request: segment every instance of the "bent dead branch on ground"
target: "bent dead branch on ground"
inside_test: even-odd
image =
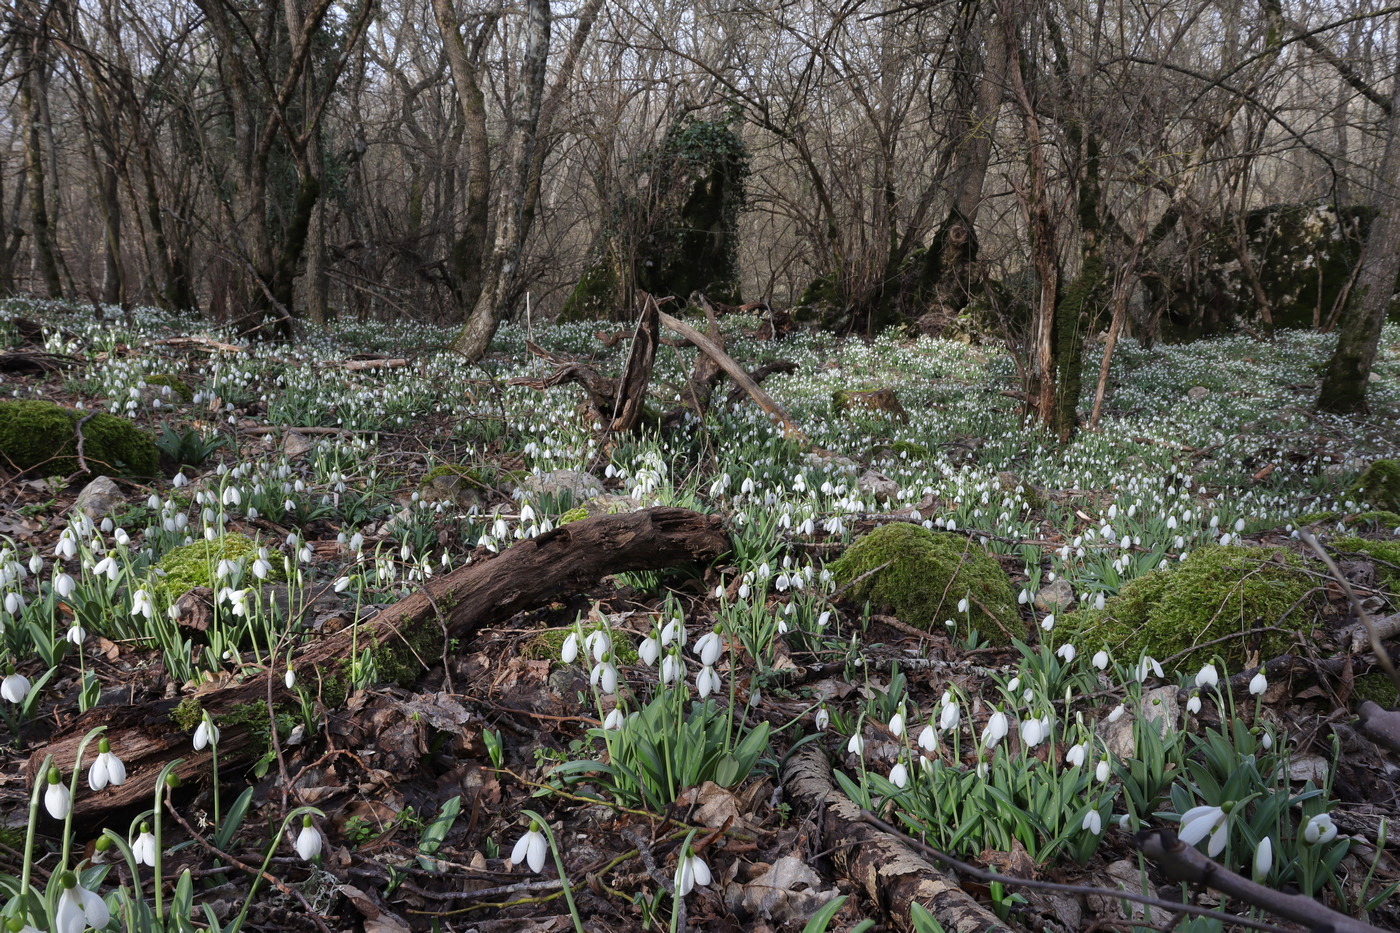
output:
[[[440,577],[358,626],[350,626],[306,647],[290,663],[299,684],[325,698],[345,695],[352,645],[375,651],[384,667],[417,673],[440,662],[450,639],[462,639],[518,613],[588,589],[605,576],[625,571],[659,570],[689,562],[709,562],[730,548],[729,538],[719,517],[676,508],[656,508],[572,522]],[[189,753],[190,735],[172,721],[177,699],[126,707],[100,707],[76,718],[29,758],[27,773],[31,782],[48,754],[63,771],[71,771],[79,745],[87,731],[100,726],[127,768],[128,781],[98,794],[81,794],[75,802],[77,815],[85,817],[146,801],[159,770],[175,756],[188,756],[176,771],[183,780],[210,772],[209,752]],[[231,774],[265,752],[268,697],[285,698],[289,709],[298,701],[282,687],[283,670],[263,670],[194,698],[217,721],[222,733],[218,748],[221,767]],[[90,747],[85,765],[96,755]]]

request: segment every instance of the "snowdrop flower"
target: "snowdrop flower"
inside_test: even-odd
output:
[[[669,654],[662,660],[660,678],[662,685],[668,685],[674,681],[684,682],[686,671],[683,660],[675,654]]]
[[[653,666],[659,658],[661,647],[659,642],[656,637],[649,636],[642,641],[638,649],[638,657],[648,666]]]
[[[295,847],[299,857],[306,861],[311,861],[317,858],[322,850],[323,840],[321,835],[314,825],[310,813],[303,816],[302,827],[296,840]]]
[[[903,736],[905,729],[904,715],[900,712],[896,712],[891,718],[888,724],[889,729],[892,734],[897,737]]]
[[[672,618],[663,629],[660,640],[663,647],[669,646],[672,642],[676,642],[683,647],[686,642],[686,630],[680,618]]]
[[[1102,817],[1098,810],[1092,808],[1085,816],[1081,823],[1081,829],[1089,831],[1094,835],[1100,835],[1102,832]]]
[[[617,730],[621,729],[624,723],[624,717],[620,709],[615,707],[604,720],[603,726],[605,730]]]
[[[173,486],[176,488],[181,488],[188,485],[190,481],[182,472],[176,474],[172,481]]]
[[[1023,720],[1020,726],[1021,739],[1026,748],[1033,748],[1041,742],[1044,738],[1043,723],[1038,719]]]
[[[712,666],[703,666],[696,678],[696,685],[700,698],[704,699],[712,693],[718,693],[722,688],[722,680]]]
[[[918,737],[917,743],[921,749],[931,752],[936,751],[938,745],[937,734],[932,725],[928,724],[922,729]]]
[[[612,649],[611,637],[605,629],[596,629],[584,639],[584,646],[592,655],[595,662],[601,663],[608,657]]]
[[[1082,766],[1084,762],[1086,753],[1086,748],[1084,744],[1080,743],[1071,747],[1066,754],[1066,762],[1072,766],[1077,767]]]
[[[7,668],[7,674],[0,683],[0,697],[9,702],[19,704],[24,701],[31,689],[31,683],[24,675],[17,673],[13,664],[9,664]]]
[[[897,787],[902,788],[908,786],[909,780],[907,768],[903,761],[897,761],[889,773],[888,780]]]
[[[958,602],[958,613],[964,613],[968,612],[969,602],[968,598],[964,597]]]
[[[110,921],[110,912],[104,900],[97,894],[82,887],[73,872],[65,871],[59,879],[63,889],[56,912],[54,933],[80,933],[89,927],[98,930],[104,929]]]
[[[57,767],[50,767],[47,776],[47,787],[45,793],[45,806],[49,814],[56,820],[65,820],[71,812],[72,806],[71,795],[66,785],[62,783],[62,776]]]
[[[144,589],[139,589],[133,592],[131,610],[133,616],[142,616],[148,619],[154,619],[155,611],[149,592]]]
[[[949,703],[943,707],[940,714],[939,721],[939,728],[943,731],[950,731],[954,729],[958,726],[960,719],[960,712],[958,703]]]
[[[114,786],[119,786],[126,781],[126,769],[118,757],[111,751],[109,740],[104,737],[99,739],[99,753],[88,773],[88,783],[92,790],[99,791],[105,788],[109,783]]]
[[[334,581],[333,587],[334,592],[338,594],[344,592],[349,586],[351,582],[350,578],[347,576],[343,576]]]
[[[721,638],[717,631],[713,630],[704,635],[695,643],[693,651],[700,659],[702,664],[706,666],[712,666],[719,658],[722,652],[723,646]]]
[[[1019,690],[1021,684],[1021,680],[1019,676],[1013,678],[1007,685],[1008,692],[1013,693]]]
[[[1262,883],[1271,869],[1273,857],[1271,837],[1265,836],[1258,845],[1253,863],[1253,880],[1257,883]]]
[[[991,715],[983,732],[982,741],[986,747],[993,748],[1006,736],[1009,730],[1009,724],[1006,714],[1000,710]]]
[[[1136,670],[1136,679],[1141,682],[1144,682],[1150,674],[1159,678],[1164,677],[1164,672],[1159,662],[1149,656],[1144,656],[1139,663]]]
[[[687,847],[686,853],[679,861],[675,877],[675,888],[677,897],[685,897],[697,886],[707,886],[713,880],[710,870],[704,861]]]
[[[1195,677],[1195,683],[1198,688],[1209,689],[1214,688],[1218,685],[1219,677],[1214,664],[1208,663],[1202,667]]]
[[[1092,657],[1092,662],[1095,667],[1100,670],[1105,670],[1110,661],[1110,657],[1107,651],[1101,649]]]
[[[568,635],[563,644],[561,650],[561,660],[566,664],[571,664],[577,659],[579,652],[580,639],[579,634],[576,629]]]
[[[1106,718],[1109,723],[1114,723],[1121,719],[1127,713],[1125,705],[1120,703],[1110,712]]]
[[[76,587],[74,579],[68,573],[60,573],[54,578],[53,585],[54,592],[61,598],[67,598],[73,593]]]
[[[1228,840],[1228,812],[1220,806],[1198,806],[1188,810],[1182,815],[1177,836],[1185,845],[1195,846],[1209,835],[1210,840],[1207,850],[1208,857],[1215,858],[1223,851]]]
[[[1251,695],[1261,696],[1267,689],[1268,684],[1267,679],[1262,669],[1249,681],[1249,691]]]
[[[115,582],[120,574],[120,567],[112,556],[106,556],[93,567],[94,574],[100,576],[105,574],[109,580]]]
[[[199,751],[212,744],[216,749],[219,741],[219,730],[212,720],[207,711],[205,711],[203,718],[196,730],[193,740],[193,749]]]
[[[1110,762],[1106,759],[1101,759],[1096,767],[1095,775],[1098,782],[1103,783],[1108,782],[1111,772]]]
[[[615,667],[609,662],[603,661],[595,665],[590,674],[590,684],[600,689],[602,693],[610,695],[616,692],[618,681],[618,673]]]
[[[1329,813],[1323,813],[1312,817],[1304,827],[1303,838],[1308,844],[1325,844],[1331,842],[1338,834],[1338,829]]]
[[[1053,628],[1056,620],[1055,615],[1053,613],[1045,615],[1047,616],[1041,622],[1042,629],[1047,632],[1051,631]]]
[[[131,850],[134,857],[138,864],[145,864],[154,868],[156,861],[156,846],[154,837],[149,828],[149,824],[142,822],[140,828],[140,834],[132,845]]]
[[[294,689],[296,682],[296,676],[295,672],[292,668],[288,667],[285,672],[284,677],[284,682],[288,690]]]
[[[272,566],[269,561],[261,557],[253,562],[252,568],[254,575],[257,579],[263,580],[267,579],[272,570]]]
[[[859,756],[863,754],[864,742],[858,730],[848,741],[847,746],[847,751],[852,754]]]
[[[229,486],[224,489],[222,497],[222,503],[227,506],[229,505],[234,506],[241,504],[241,494],[237,487],[233,486]]]
[[[1066,643],[1056,650],[1056,654],[1062,658],[1067,664],[1073,661],[1077,653],[1075,648],[1072,644]]]
[[[1202,707],[1202,702],[1199,694],[1193,694],[1188,700],[1186,706],[1188,712],[1192,714],[1198,714]]]
[[[827,709],[824,704],[818,710],[815,717],[815,725],[819,731],[824,731],[829,727],[830,717]]]

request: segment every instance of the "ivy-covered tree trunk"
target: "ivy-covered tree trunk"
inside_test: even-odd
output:
[[[1377,213],[1368,235],[1359,270],[1340,325],[1337,345],[1327,367],[1317,405],[1320,410],[1339,413],[1365,412],[1367,390],[1381,332],[1400,274],[1400,77],[1396,77],[1382,163],[1375,177],[1375,206]]]

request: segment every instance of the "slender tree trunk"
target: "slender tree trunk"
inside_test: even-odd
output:
[[[513,110],[511,149],[505,164],[509,177],[509,186],[502,199],[493,251],[484,276],[482,291],[466,323],[454,342],[453,348],[472,360],[481,358],[486,352],[501,320],[507,313],[518,274],[518,265],[527,229],[524,222],[524,203],[538,130],[550,37],[551,13],[549,0],[530,0],[527,14],[526,43]]]
[[[1320,410],[1338,413],[1363,412],[1367,407],[1367,390],[1381,332],[1400,273],[1400,77],[1396,77],[1382,163],[1375,177],[1374,205],[1378,212],[1370,229],[1358,272],[1341,321],[1337,345],[1327,367],[1317,405]]]
[[[37,18],[26,25],[34,34],[21,34],[18,39],[18,63],[20,68],[19,95],[24,122],[26,174],[29,191],[31,233],[35,262],[50,298],[62,298],[63,292],[59,262],[52,235],[47,182],[55,180],[46,178],[40,93],[44,84],[40,79],[40,69],[45,67],[45,44],[41,32],[48,27]]]

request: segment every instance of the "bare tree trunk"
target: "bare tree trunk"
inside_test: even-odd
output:
[[[1320,410],[1338,413],[1364,412],[1367,408],[1367,390],[1381,332],[1400,274],[1400,77],[1396,77],[1393,92],[1382,163],[1375,177],[1374,205],[1377,213],[1369,232],[1355,283],[1348,298],[1346,311],[1342,317],[1337,346],[1328,364],[1317,405]]]
[[[30,203],[30,221],[35,261],[50,298],[62,298],[63,292],[59,261],[53,239],[49,206],[48,183],[57,179],[46,179],[41,96],[46,83],[41,80],[41,70],[46,68],[47,28],[43,13],[32,17],[27,16],[17,40],[20,73],[19,96],[24,125],[26,172]],[[19,4],[33,14],[27,1]]]
[[[518,273],[518,264],[525,234],[524,205],[539,123],[550,38],[551,13],[549,0],[530,0],[524,52],[514,105],[511,149],[505,164],[509,177],[509,187],[502,198],[493,252],[484,273],[482,291],[465,325],[454,342],[453,348],[473,360],[481,358],[487,350],[501,320],[507,312]]]

